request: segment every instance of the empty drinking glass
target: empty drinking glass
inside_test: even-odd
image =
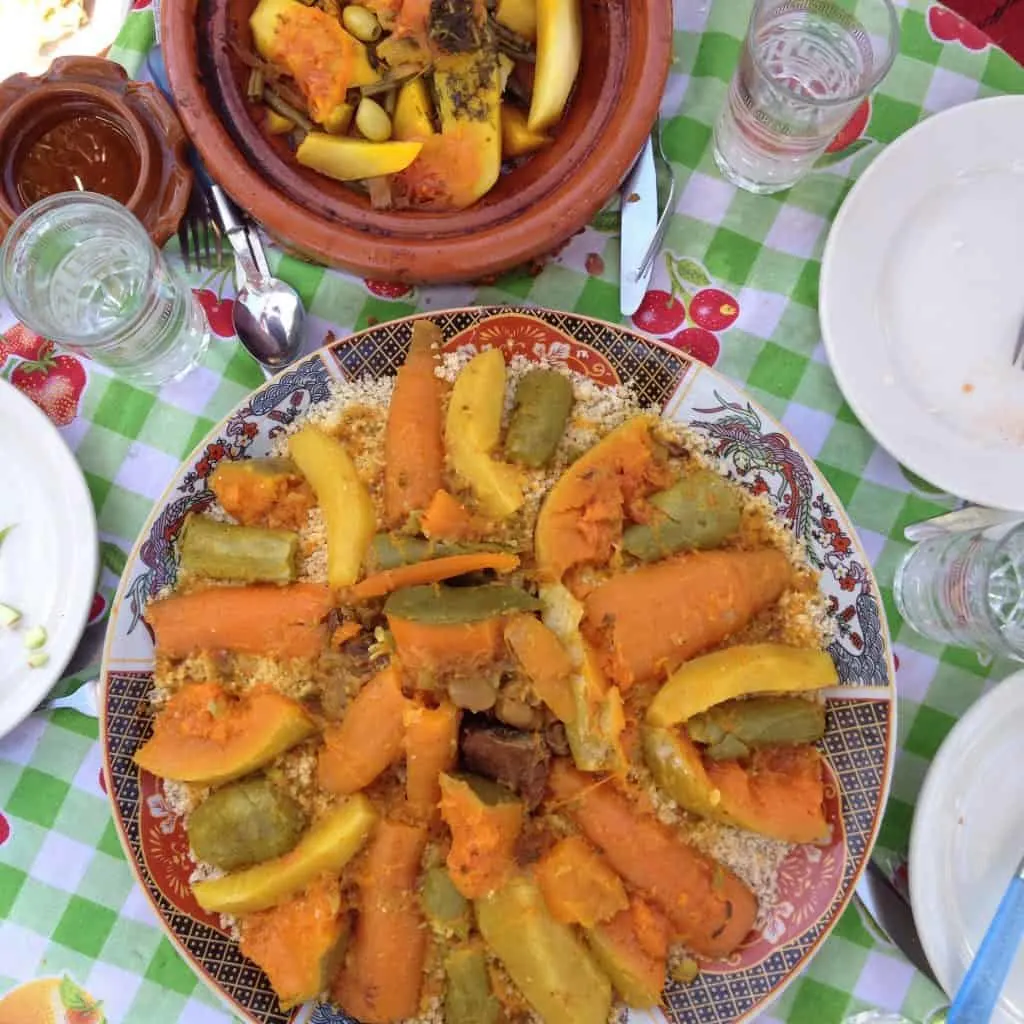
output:
[[[714,156],[721,173],[736,185],[754,193],[772,193],[791,187],[812,165],[860,103],[887,73],[898,50],[899,28],[892,0],[756,0],[744,46],[714,135]]]
[[[987,654],[1024,660],[1024,523],[942,536],[924,541],[911,550],[897,570],[894,585],[895,600],[902,617],[922,635],[945,644],[963,645]]]
[[[93,358],[135,384],[152,388],[185,375],[200,361],[210,339],[204,312],[187,284],[174,276],[139,221],[123,206],[104,196],[85,192],[56,194],[31,206],[13,223],[0,249],[0,286],[14,314],[32,330]]]

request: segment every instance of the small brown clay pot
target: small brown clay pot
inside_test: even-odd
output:
[[[582,63],[572,99],[550,145],[505,175],[486,196],[468,209],[446,213],[373,209],[367,197],[297,164],[283,141],[265,138],[245,97],[248,71],[237,50],[252,45],[248,20],[257,0],[180,0],[162,5],[162,43],[170,81],[181,117],[206,166],[232,197],[292,252],[365,276],[414,283],[465,282],[496,274],[553,250],[589,222],[624,178],[652,129],[667,78],[672,45],[672,0],[581,0],[584,41]]]
[[[153,85],[131,82],[121,65],[101,58],[71,57],[56,59],[47,73],[37,79],[20,73],[0,83],[0,168],[4,169],[0,181],[0,240],[27,204],[19,185],[30,152],[43,136],[71,118],[95,118],[114,128],[130,147],[129,184],[116,197],[141,221],[156,244],[162,246],[174,233],[186,207],[192,184],[192,172],[186,160],[187,138],[178,119],[158,90]]]

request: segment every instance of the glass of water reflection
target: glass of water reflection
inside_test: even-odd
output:
[[[722,174],[739,187],[762,195],[788,189],[806,173],[866,96],[878,85],[890,68],[899,46],[899,21],[891,0],[755,0],[747,36],[715,131],[713,155]]]
[[[0,286],[13,312],[29,329],[93,358],[133,384],[154,388],[185,375],[201,360],[210,339],[206,316],[187,283],[174,275],[138,220],[124,206],[104,196],[86,192],[55,194],[27,208],[11,226],[0,249]]]

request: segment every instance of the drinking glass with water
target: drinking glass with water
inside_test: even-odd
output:
[[[1024,660],[1024,523],[937,537],[913,547],[897,570],[893,592],[901,615],[917,632],[940,643],[967,646],[985,654]]]
[[[791,187],[809,169],[866,96],[886,75],[898,50],[899,28],[892,0],[755,0],[747,35],[714,136],[714,158],[724,177],[752,193],[772,193]]]
[[[124,207],[105,196],[84,192],[56,194],[31,206],[13,223],[0,249],[0,286],[13,312],[29,329],[91,357],[130,382],[153,388],[186,375],[200,360],[209,342],[209,329],[203,310],[187,284],[174,276],[139,221]]]

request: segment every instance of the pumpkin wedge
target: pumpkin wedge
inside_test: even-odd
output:
[[[370,62],[367,47],[343,28],[339,20],[320,9],[298,2],[285,3],[280,0],[262,0],[249,18],[254,44],[261,57],[286,69],[297,83],[306,99],[313,119],[323,125],[331,113],[344,103],[348,89],[379,82],[381,75]]]
[[[820,754],[811,746],[765,748],[754,752],[747,765],[732,761],[705,761],[692,741],[678,729],[644,726],[642,740],[645,759],[658,785],[683,808],[700,816],[790,843],[819,842],[829,837],[829,827],[823,811],[824,790]]]
[[[323,873],[339,873],[363,846],[377,821],[378,816],[369,800],[358,793],[341,806],[331,810],[313,824],[293,850],[283,856],[242,871],[193,884],[193,894],[201,907],[211,913],[241,914],[267,909],[295,895]]]
[[[443,54],[436,59],[433,68],[433,84],[441,133],[417,136],[423,140],[423,149],[413,164],[395,178],[394,189],[414,208],[438,211],[462,210],[473,204],[488,192],[497,181],[501,170],[501,115],[502,69],[497,52],[490,45],[465,53]]]
[[[651,433],[654,417],[636,416],[616,429],[587,451],[566,470],[547,494],[539,512],[535,530],[535,550],[538,567],[545,576],[559,582],[567,570],[579,564],[606,564],[622,535],[625,504],[631,499],[644,496],[661,488],[669,481],[670,475],[661,458],[661,452]]]
[[[338,882],[334,876],[324,875],[293,900],[239,919],[240,950],[266,972],[284,1011],[316,997],[325,990],[346,949],[350,932],[350,918],[343,910]]]
[[[143,769],[161,778],[207,785],[221,784],[256,771],[282,753],[315,733],[316,725],[299,703],[271,690],[258,690],[240,698],[234,697],[217,684],[197,683],[183,686],[156,717],[153,735],[134,755],[135,762]]]

